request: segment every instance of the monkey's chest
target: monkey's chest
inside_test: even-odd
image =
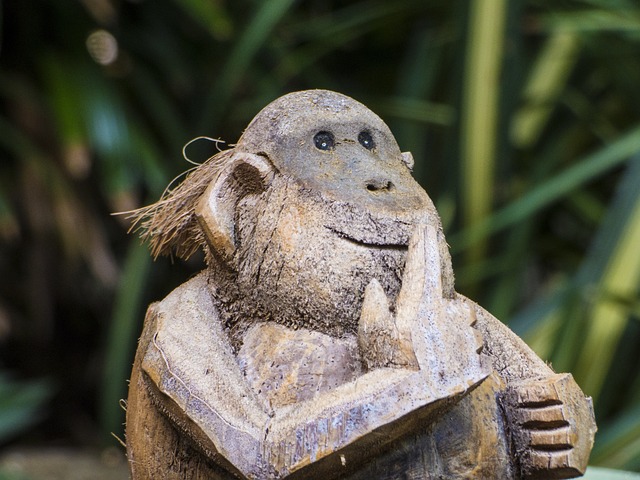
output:
[[[245,335],[243,345],[238,353],[238,361],[248,383],[259,398],[263,399],[274,408],[310,399],[319,393],[328,391],[361,375],[361,368],[355,339],[339,339],[318,332],[305,329],[293,330],[272,322],[254,325]]]

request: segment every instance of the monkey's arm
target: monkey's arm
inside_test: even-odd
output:
[[[493,368],[507,383],[546,376],[556,373],[541,359],[516,335],[505,325],[484,309],[464,296],[457,294],[457,301],[469,305],[476,313],[477,322],[475,327],[482,334],[483,340],[484,353],[491,357]]]
[[[557,374],[534,353],[529,347],[506,326],[481,307],[458,294],[458,300],[471,306],[476,312],[477,321],[476,328],[482,333],[484,340],[484,353],[490,357],[495,370],[502,378],[507,386],[500,399],[506,416],[521,478],[570,478],[584,474],[596,429],[591,399],[585,396],[570,374]]]
[[[245,474],[254,468],[252,461],[260,455],[261,442],[264,436],[263,428],[270,414],[246,384],[238,367],[210,296],[205,273],[201,274],[175,290],[162,301],[154,305],[152,323],[153,329],[146,345],[140,345],[142,359],[140,368],[153,403],[183,434],[192,439],[205,455],[228,470]]]

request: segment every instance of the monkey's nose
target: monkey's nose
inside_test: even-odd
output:
[[[380,192],[378,193],[389,192],[395,188],[393,184],[390,180],[373,179],[366,182],[366,189],[371,192]]]

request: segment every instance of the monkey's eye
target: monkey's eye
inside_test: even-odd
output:
[[[332,150],[335,145],[335,140],[334,136],[331,132],[325,131],[321,131],[316,133],[314,137],[314,143],[317,148],[324,151]]]
[[[371,150],[376,147],[373,139],[371,135],[368,131],[363,131],[359,133],[358,138],[359,143],[364,147],[369,150]]]

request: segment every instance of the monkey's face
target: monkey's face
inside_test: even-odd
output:
[[[389,218],[394,217],[407,222],[434,206],[426,194],[410,174],[414,161],[409,153],[401,153],[396,141],[386,124],[369,109],[349,97],[329,91],[314,90],[289,94],[273,102],[257,115],[243,134],[236,148],[263,156],[282,174],[297,180],[305,188],[318,193],[327,200],[350,205],[375,216]]]
[[[272,187],[257,199],[246,198],[239,204],[238,227],[238,249],[234,260],[237,266],[237,284],[242,300],[255,317],[274,320],[285,325],[315,329],[338,336],[356,330],[365,287],[373,278],[377,278],[384,287],[390,299],[394,299],[399,291],[407,248],[406,244],[407,224],[400,226],[395,218],[377,218],[369,213],[353,209],[349,204],[338,204],[302,186],[298,181],[279,175],[273,180]],[[359,228],[351,228],[350,222]]]
[[[240,296],[257,317],[267,317],[292,326],[307,326],[338,335],[346,331],[355,331],[365,288],[372,278],[378,278],[392,301],[399,291],[409,237],[417,220],[439,225],[439,218],[425,191],[415,181],[409,172],[412,165],[410,154],[402,154],[388,127],[369,109],[349,98],[329,91],[300,92],[279,98],[256,116],[236,146],[238,159],[245,153],[250,156],[252,167],[229,174],[235,180],[227,187],[218,188],[211,198],[219,198],[227,191],[239,188],[232,186],[243,183],[243,178],[260,177],[260,182],[244,180],[244,183],[253,185],[235,200],[229,261],[236,271]],[[219,210],[219,201],[211,203],[211,211]],[[210,239],[217,235],[208,233]]]

